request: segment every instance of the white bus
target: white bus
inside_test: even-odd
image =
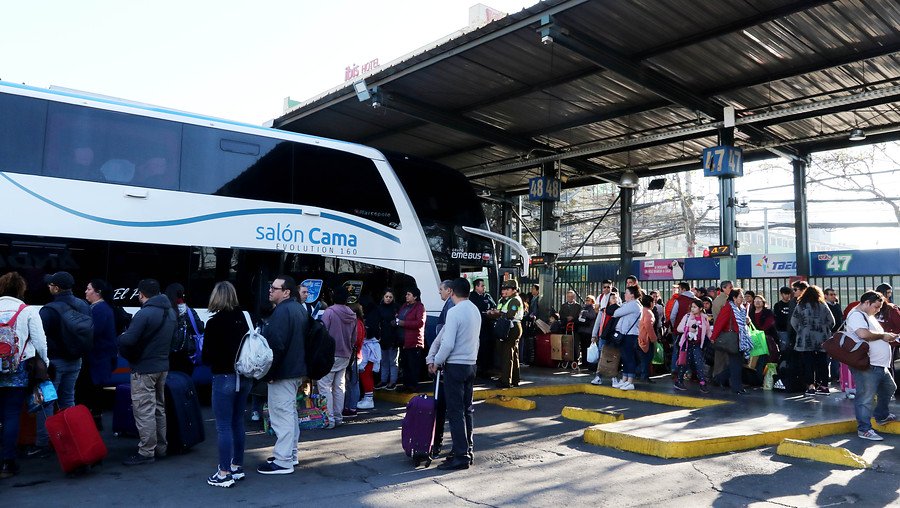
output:
[[[163,286],[176,281],[186,286],[189,306],[204,308],[213,284],[225,279],[236,285],[242,305],[253,314],[266,306],[268,284],[281,272],[298,279],[323,279],[327,288],[355,280],[362,283],[360,303],[375,303],[385,288],[393,287],[400,302],[407,288],[417,286],[431,318],[443,307],[437,289],[440,280],[466,273],[485,273],[492,288],[497,286],[497,268],[493,240],[469,231],[488,229],[480,203],[466,179],[455,170],[405,156],[386,154],[365,146],[228,121],[66,90],[42,89],[0,81],[0,273],[17,269],[29,283],[28,303],[44,303],[50,298],[41,277],[62,269],[76,276],[76,295],[92,277],[109,280],[117,303],[137,308],[136,287],[140,278],[155,277]]]

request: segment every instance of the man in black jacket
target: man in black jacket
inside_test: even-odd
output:
[[[39,312],[47,340],[48,352],[53,380],[58,396],[58,405],[61,410],[75,405],[75,387],[82,365],[82,355],[73,352],[73,338],[63,333],[62,314],[72,308],[84,315],[91,316],[91,311],[88,304],[74,295],[72,290],[75,282],[73,276],[67,272],[62,271],[44,277],[54,301],[43,306]],[[46,415],[42,412],[38,412],[37,432],[35,445],[26,452],[29,457],[49,455],[49,438],[45,426]]]
[[[164,456],[167,450],[165,404],[164,388],[169,368],[169,350],[176,323],[176,317],[167,296],[160,294],[160,284],[154,279],[143,279],[138,284],[139,297],[142,307],[135,315],[128,329],[117,338],[121,356],[130,362],[131,368],[130,381],[133,413],[140,440],[138,453],[122,462],[126,465],[140,465],[154,463],[155,455]]]
[[[273,352],[273,363],[265,379],[268,381],[268,401],[270,424],[276,435],[276,443],[274,447],[274,456],[257,468],[260,474],[289,474],[294,472],[294,466],[298,464],[297,446],[300,434],[296,404],[297,391],[307,374],[305,355],[305,336],[309,321],[308,314],[296,299],[298,293],[296,281],[291,276],[283,275],[274,280],[269,289],[269,300],[275,307],[263,332]]]

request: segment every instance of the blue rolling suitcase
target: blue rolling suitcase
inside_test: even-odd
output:
[[[113,433],[117,436],[123,436],[134,437],[138,435],[133,413],[130,384],[121,384],[116,386],[114,407],[113,410]]]
[[[167,376],[165,386],[168,453],[173,454],[184,453],[195,445],[205,440],[205,434],[200,406],[196,390],[191,377],[184,373],[176,371],[170,371]]]

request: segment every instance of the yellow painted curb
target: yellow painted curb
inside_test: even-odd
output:
[[[893,434],[900,434],[900,421],[888,423],[887,425],[879,425],[873,421],[873,428],[878,432]]]
[[[710,398],[636,390],[624,391],[616,388],[586,384],[587,385],[581,385],[583,389],[582,393],[655,403],[687,408],[701,408],[730,403],[730,401]]]
[[[842,447],[837,447],[824,444],[818,444],[800,440],[790,439],[785,439],[778,445],[776,453],[780,455],[805,459],[862,469],[871,468],[871,464],[859,456]]]
[[[565,406],[561,412],[561,416],[568,419],[596,424],[602,424],[615,422],[624,419],[624,414],[607,411]]]
[[[485,403],[496,405],[507,408],[521,410],[534,410],[536,407],[536,402],[532,400],[516,397],[511,397],[503,395],[498,395],[490,398],[485,399]]]
[[[583,439],[585,443],[664,458],[686,458],[706,456],[735,451],[775,445],[786,439],[810,439],[856,431],[856,420],[849,421],[837,422],[799,427],[785,430],[689,441],[667,441],[635,436],[630,434],[603,429],[603,425],[595,425],[585,430]]]
[[[537,386],[515,387],[500,389],[492,389],[478,390],[474,391],[474,400],[484,400],[498,395],[516,397],[540,396],[561,395],[584,393],[584,385],[580,384],[567,384],[565,385],[543,385]]]
[[[380,390],[375,392],[374,397],[377,400],[389,402],[398,404],[407,405],[414,395],[415,397],[419,393],[407,393],[391,391]]]

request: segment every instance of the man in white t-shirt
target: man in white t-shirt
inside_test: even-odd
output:
[[[859,305],[847,316],[846,327],[848,335],[858,341],[866,341],[869,346],[870,369],[864,371],[851,369],[856,386],[855,412],[858,425],[858,437],[876,442],[884,439],[872,429],[871,420],[873,416],[880,426],[897,420],[896,416],[889,412],[889,404],[897,387],[893,379],[889,368],[892,357],[892,348],[891,343],[898,340],[898,334],[885,332],[874,316],[881,308],[885,300],[881,293],[869,290],[861,296]],[[877,404],[873,410],[873,400],[877,394]]]

